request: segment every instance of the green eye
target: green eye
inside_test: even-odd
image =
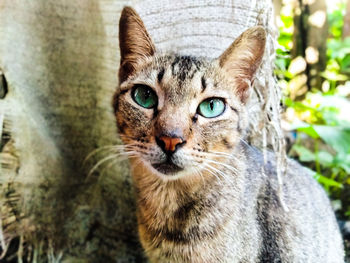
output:
[[[145,85],[142,85],[138,84],[140,85],[135,85],[134,87],[131,95],[134,101],[139,105],[145,108],[149,109],[153,108],[157,105],[158,101],[157,95],[155,93],[151,88]]]
[[[220,115],[224,112],[225,108],[225,104],[223,100],[224,99],[214,98],[210,98],[205,100],[199,104],[198,113],[204,117],[208,118],[212,118],[216,117]]]

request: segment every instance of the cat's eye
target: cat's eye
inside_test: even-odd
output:
[[[136,103],[142,107],[149,109],[153,108],[157,105],[158,101],[158,98],[154,91],[149,87],[145,85],[138,84],[136,85],[135,85],[132,91],[131,95],[133,99]]]
[[[217,117],[222,114],[225,110],[225,104],[223,100],[224,99],[216,98],[209,98],[200,103],[198,109],[198,113],[204,117],[209,118],[213,118]]]

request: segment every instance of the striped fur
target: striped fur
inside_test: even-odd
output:
[[[114,106],[120,135],[125,145],[124,152],[130,160],[138,207],[138,223],[140,239],[147,255],[151,262],[322,262],[343,262],[343,246],[337,225],[326,194],[307,171],[294,161],[288,160],[286,180],[283,186],[284,199],[289,211],[283,210],[278,198],[275,156],[268,152],[266,164],[261,152],[244,142],[248,118],[245,103],[249,96],[249,88],[262,57],[264,48],[265,34],[262,28],[256,27],[244,32],[221,57],[213,61],[202,58],[157,53],[141,20],[131,8],[126,8],[122,15],[120,42],[121,52],[120,86],[114,98]],[[131,91],[136,84],[148,85],[158,95],[158,103],[155,109],[145,109],[133,101]],[[216,118],[208,119],[198,114],[197,108],[202,101],[212,97],[224,98],[226,106],[224,113]],[[170,157],[157,145],[156,137],[164,134],[168,136],[180,136],[186,142]],[[166,174],[158,170],[154,164],[168,165],[169,157],[172,163]],[[126,21],[136,21],[131,23],[125,26]],[[173,165],[178,168],[171,173]]]

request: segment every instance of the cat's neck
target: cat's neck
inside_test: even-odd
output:
[[[200,176],[198,175],[190,175],[174,180],[167,180],[152,172],[146,164],[138,163],[136,166],[132,165],[132,173],[138,201],[140,208],[146,207],[148,211],[153,211],[150,213],[159,213],[155,211],[161,208],[164,214],[169,214],[178,208],[180,201],[186,199],[189,193],[194,194],[205,187],[213,184],[214,178],[205,173]]]
[[[157,221],[156,224],[162,225],[165,219],[177,213],[177,211],[188,203],[197,202],[196,200],[203,200],[207,198],[215,192],[222,192],[229,191],[238,197],[242,190],[246,165],[241,154],[235,154],[230,161],[221,167],[217,167],[215,172],[206,170],[202,171],[201,175],[196,173],[173,180],[165,180],[155,173],[145,164],[136,161],[135,163],[131,162],[132,166],[132,172],[137,198],[139,214],[146,220],[150,219],[154,220],[156,214]],[[241,148],[238,152],[242,153]]]
[[[164,240],[171,243],[182,240],[186,243],[205,238],[210,235],[218,232],[228,219],[238,222],[242,216],[242,204],[244,203],[245,175],[246,166],[245,162],[241,162],[233,157],[230,162],[226,163],[227,167],[221,167],[220,171],[222,175],[216,175],[204,170],[201,176],[195,174],[183,177],[173,181],[165,180],[150,171],[150,169],[140,162],[131,162],[132,166],[132,173],[136,192],[138,212],[138,227],[141,241],[144,247],[151,250],[160,245]],[[206,224],[214,220],[215,224]],[[230,165],[235,169],[228,169]]]

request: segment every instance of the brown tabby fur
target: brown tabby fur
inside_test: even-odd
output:
[[[265,30],[261,27],[254,27],[243,33],[217,60],[211,61],[201,58],[157,53],[151,40],[140,18],[133,9],[126,7],[123,11],[120,22],[121,67],[119,72],[120,86],[115,95],[114,104],[119,132],[125,145],[124,154],[128,156],[132,167],[132,175],[137,196],[139,233],[141,242],[149,259],[154,262],[343,262],[343,250],[339,231],[326,195],[306,170],[289,159],[286,179],[283,186],[284,196],[289,212],[283,210],[277,196],[277,187],[275,157],[272,153],[267,153],[267,163],[263,161],[261,152],[247,144],[244,140],[248,117],[245,103],[248,98],[253,77],[262,59],[265,46]],[[140,106],[132,99],[131,91],[135,84],[148,85],[158,96],[157,108],[147,109]],[[216,118],[206,118],[198,114],[197,108],[202,101],[210,97],[223,98],[226,105],[224,113]],[[170,157],[157,145],[156,138],[161,136],[181,138],[185,143]],[[155,168],[154,164],[162,164],[167,170]]]

